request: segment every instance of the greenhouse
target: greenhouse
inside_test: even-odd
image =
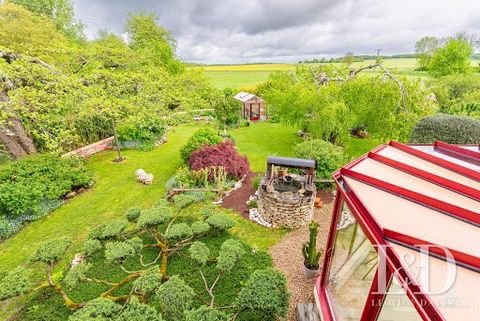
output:
[[[355,321],[362,320],[400,321],[433,320],[479,320],[480,256],[480,145],[452,145],[440,142],[430,145],[407,145],[391,142],[375,149],[334,173],[337,189],[334,213],[324,259],[324,268],[315,285],[315,298],[323,320]]]

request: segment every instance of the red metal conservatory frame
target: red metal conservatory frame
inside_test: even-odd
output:
[[[459,146],[438,142],[432,145],[406,145],[393,141],[387,144],[380,146],[334,173],[337,190],[332,220],[324,258],[322,275],[317,279],[314,292],[321,316],[323,321],[337,321],[341,319],[337,314],[328,283],[330,263],[333,256],[337,226],[341,212],[341,208],[344,203],[348,206],[362,230],[380,257],[385,258],[387,271],[380,271],[378,266],[365,304],[360,321],[373,321],[378,319],[383,304],[374,305],[370,302],[383,302],[387,294],[377,292],[379,273],[384,273],[389,283],[395,275],[399,283],[405,285],[405,293],[412,303],[422,320],[429,321],[448,320],[403,264],[398,254],[389,245],[400,244],[418,252],[421,245],[444,246],[419,237],[386,228],[379,223],[374,214],[365,204],[365,200],[357,195],[349,182],[359,182],[399,198],[406,202],[411,202],[468,224],[480,227],[480,168],[480,146]],[[374,164],[380,163],[385,170],[399,171],[415,180],[420,180],[457,194],[461,197],[466,197],[473,202],[473,207],[463,206],[462,202],[455,204],[444,199],[433,197],[422,190],[415,190],[398,185],[390,177],[390,181],[379,173],[369,175],[357,170],[358,165],[365,160]],[[480,281],[480,253],[468,253],[457,248],[451,248],[451,252],[457,265],[476,272]],[[399,151],[418,161],[440,167],[444,170],[451,172],[453,176],[441,175],[432,170],[423,169],[393,157],[387,157],[381,153],[387,149]],[[433,249],[429,255],[446,261],[445,252]],[[473,185],[458,179],[459,174]],[[480,228],[476,241],[480,243]],[[475,240],[463,240],[467,243]]]

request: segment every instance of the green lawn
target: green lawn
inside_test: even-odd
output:
[[[59,274],[78,250],[92,228],[99,224],[124,217],[125,210],[135,206],[148,208],[165,195],[165,184],[182,163],[179,150],[198,127],[183,126],[170,131],[168,143],[148,152],[130,150],[123,153],[128,158],[124,163],[116,164],[111,161],[115,158],[115,153],[111,151],[95,155],[88,162],[88,166],[95,174],[95,184],[92,189],[73,199],[43,219],[30,224],[13,237],[0,244],[0,272],[9,270],[15,267],[28,264],[28,259],[41,242],[60,237],[69,237],[72,241],[72,245],[55,271]],[[239,129],[233,131],[239,149],[251,159],[254,170],[263,172],[266,156],[270,154],[289,155],[291,144],[296,142],[295,129],[277,124],[262,123]],[[270,230],[266,234],[266,229],[242,218],[237,213],[223,210],[237,222],[231,233],[252,246],[264,251],[279,241],[286,231],[281,229]],[[154,174],[154,183],[150,186],[145,186],[136,182],[134,172],[138,167]],[[4,319],[16,304],[0,308],[0,319]],[[270,144],[273,139],[277,140],[277,144]]]
[[[253,123],[248,127],[236,129],[230,131],[236,142],[240,153],[247,155],[251,167],[254,172],[265,172],[266,168],[266,159],[268,155],[279,156],[292,156],[293,146],[301,140],[296,134],[297,129],[285,125],[265,122],[259,122]]]
[[[149,207],[165,194],[165,183],[182,163],[179,154],[179,150],[197,128],[185,126],[177,128],[171,132],[167,143],[152,151],[146,152],[129,150],[124,152],[128,160],[120,164],[111,163],[115,156],[115,152],[107,152],[95,155],[88,162],[88,166],[95,174],[95,184],[92,189],[73,199],[45,218],[30,224],[13,237],[0,244],[0,271],[6,271],[28,262],[28,258],[39,243],[57,237],[63,236],[72,238],[73,244],[66,256],[71,257],[78,250],[81,243],[86,237],[91,228],[103,222],[120,218],[128,208],[136,206],[144,208]],[[254,171],[264,171],[265,156],[276,153],[280,155],[290,154],[290,145],[295,142],[294,129],[276,124],[263,123],[233,131],[239,150],[250,158]],[[262,241],[263,228],[256,225],[238,220],[240,224],[234,231],[239,234],[243,233],[241,228],[251,231],[255,227],[259,227],[257,231],[251,234],[253,242],[260,248],[265,249],[274,244],[277,238]],[[144,186],[135,181],[134,170],[141,168],[154,175],[154,183],[150,186]],[[277,140],[277,144],[270,144],[273,139]],[[246,233],[244,239],[248,241]],[[262,139],[258,140],[259,135]]]

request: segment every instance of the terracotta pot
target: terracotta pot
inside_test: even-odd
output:
[[[316,197],[315,200],[314,205],[317,209],[318,208],[322,207],[323,203],[322,199],[320,197]]]
[[[320,267],[317,269],[311,269],[307,268],[304,264],[304,273],[305,279],[310,280],[316,278],[320,273]]]

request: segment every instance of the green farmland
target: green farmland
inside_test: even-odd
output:
[[[271,72],[279,70],[282,71],[295,69],[295,64],[244,64],[242,65],[213,65],[203,67],[205,75],[209,78],[212,84],[217,88],[223,88],[228,87],[240,89],[250,89],[267,80]],[[400,74],[410,77],[428,77],[425,72],[420,72],[415,70],[417,66],[417,62],[415,58],[396,58],[394,59],[387,59],[383,60],[383,66]],[[365,60],[361,62],[355,62],[351,67],[358,68],[374,63],[374,60]],[[366,70],[365,74],[375,74],[382,71],[377,70]],[[478,66],[478,60],[472,60],[472,65]]]

